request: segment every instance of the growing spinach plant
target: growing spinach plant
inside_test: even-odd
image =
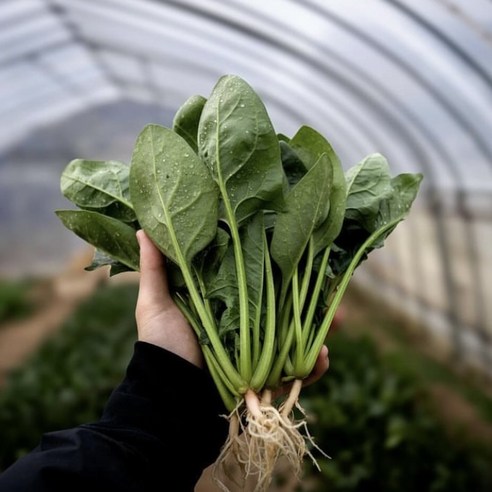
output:
[[[237,76],[221,76],[207,100],[201,96],[190,97],[176,113],[171,129],[153,123],[145,127],[136,140],[130,166],[118,162],[72,161],[61,176],[62,193],[80,209],[56,212],[66,227],[97,248],[91,269],[109,264],[111,274],[138,269],[139,253],[134,231],[142,227],[171,263],[174,298],[198,336],[209,370],[230,413],[231,433],[219,462],[234,454],[240,462],[250,463],[258,472],[258,490],[267,486],[278,454],[284,453],[297,471],[307,450],[292,412],[305,377],[312,371],[337,309],[356,268],[373,249],[382,247],[386,238],[406,216],[416,196],[422,178],[421,174],[401,174],[392,178],[386,158],[375,153],[345,172],[331,144],[317,131],[305,125],[291,138],[276,133],[262,100],[246,82]],[[293,388],[284,402],[272,402],[272,393],[289,380]]]

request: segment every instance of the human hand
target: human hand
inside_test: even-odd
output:
[[[173,300],[169,291],[166,270],[165,258],[142,229],[136,235],[140,246],[140,276],[139,291],[135,313],[139,340],[154,344],[176,354],[200,368],[204,367],[203,356],[196,335],[184,316]]]

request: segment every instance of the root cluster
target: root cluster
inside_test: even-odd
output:
[[[214,467],[214,479],[224,492],[231,492],[225,482],[231,482],[238,486],[240,490],[247,490],[246,481],[252,482],[252,489],[256,492],[262,492],[267,490],[272,480],[275,467],[280,457],[286,461],[291,472],[298,481],[301,477],[304,457],[308,454],[317,467],[316,461],[307,447],[308,442],[324,454],[316,445],[308,432],[305,414],[298,402],[298,397],[301,387],[301,382],[295,381],[288,398],[277,408],[272,404],[271,393],[267,390],[262,393],[261,401],[253,391],[248,391],[243,400],[228,417],[230,425],[228,438]],[[294,406],[300,410],[302,418],[294,419]]]

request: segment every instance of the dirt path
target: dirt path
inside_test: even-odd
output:
[[[88,251],[74,258],[60,274],[52,279],[44,281],[38,286],[37,297],[41,297],[41,304],[34,314],[26,319],[7,323],[3,325],[0,331],[0,386],[5,383],[6,377],[11,370],[21,365],[32,352],[48,337],[56,332],[66,318],[71,314],[81,301],[88,297],[94,290],[107,276],[107,272],[103,270],[92,272],[84,272],[84,266],[90,263],[92,252]]]

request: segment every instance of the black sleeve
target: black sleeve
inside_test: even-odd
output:
[[[227,421],[223,417],[225,410],[213,382],[207,373],[176,355],[156,346],[143,342],[137,342],[124,380],[115,390],[108,401],[101,420],[71,429],[45,434],[38,447],[0,474],[0,488],[1,492],[26,491],[81,491],[100,490],[126,492],[168,491],[179,492],[192,491],[203,470],[216,459],[227,434]]]

